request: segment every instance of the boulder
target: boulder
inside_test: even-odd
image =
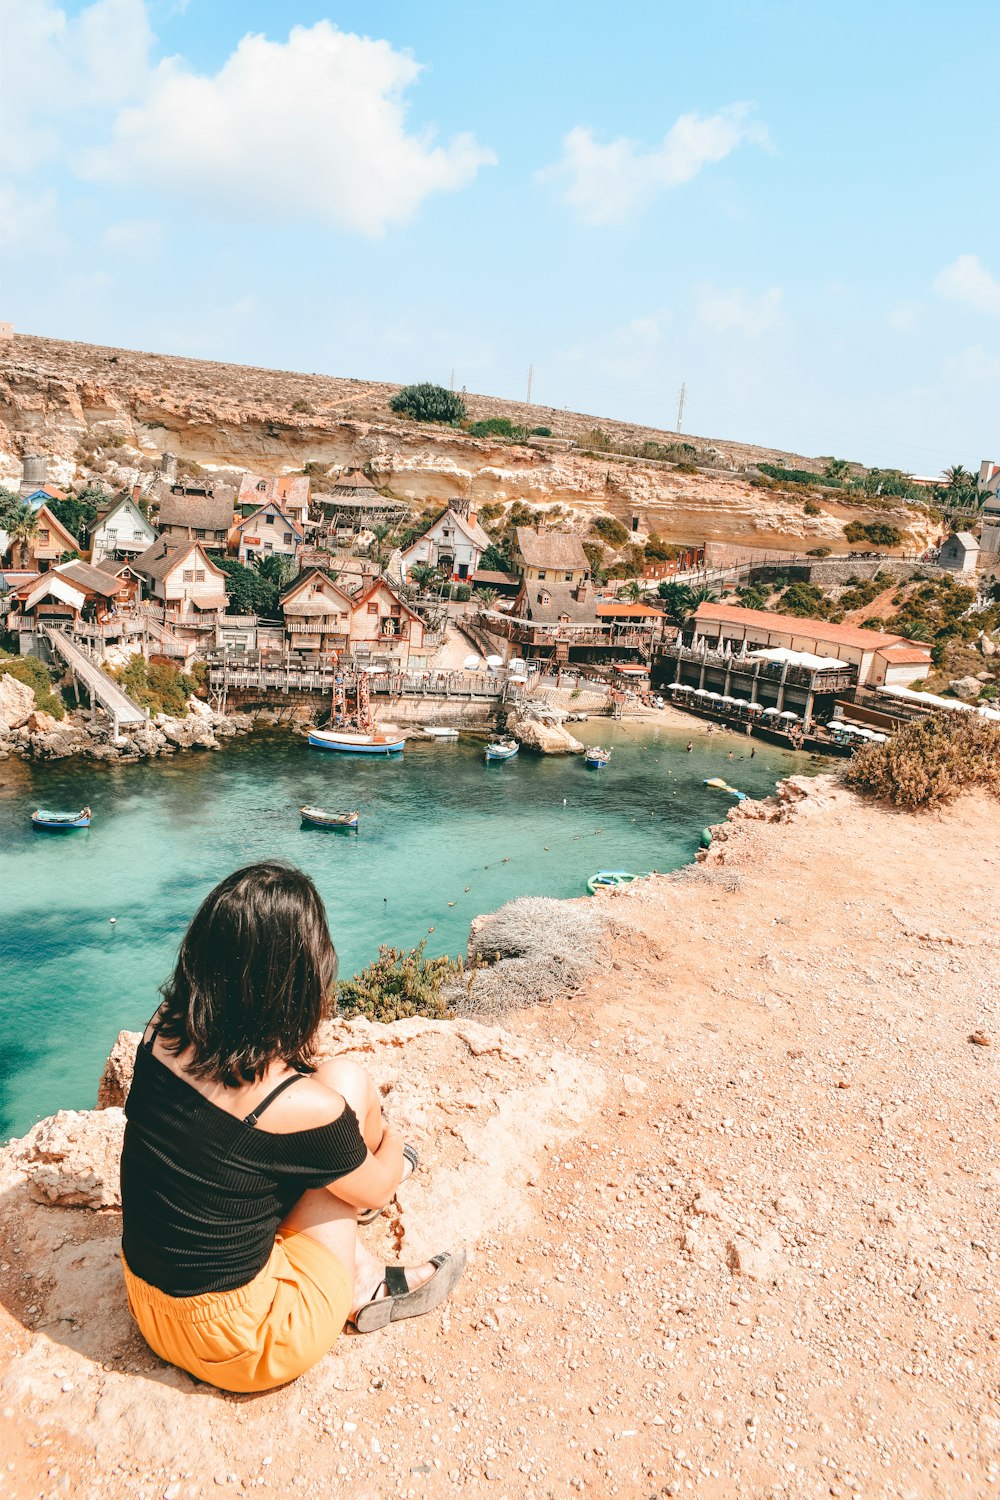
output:
[[[12,729],[16,729],[25,723],[36,707],[33,689],[7,673],[0,676],[0,718]]]
[[[131,1084],[136,1052],[141,1038],[141,1033],[121,1029],[106,1062],[98,1088],[96,1108],[100,1110],[123,1107]]]
[[[949,684],[950,690],[958,697],[963,700],[968,701],[977,699],[981,690],[981,684],[975,676],[967,676],[953,681]]]
[[[31,733],[48,734],[59,730],[59,722],[53,715],[36,709],[32,711],[27,720],[27,727]]]
[[[119,1166],[126,1119],[121,1108],[109,1108],[99,1112],[62,1111],[40,1122],[22,1140],[12,1143],[14,1164],[25,1176],[31,1195],[40,1202],[67,1207],[111,1208],[121,1205]]]
[[[984,656],[991,657],[997,652],[997,644],[988,636],[984,634],[980,641],[980,648]]]
[[[568,732],[563,725],[556,723],[543,723],[533,718],[512,718],[508,719],[508,731],[523,746],[537,750],[544,754],[583,754],[585,747]]]
[[[77,744],[71,732],[57,729],[55,732],[32,734],[30,738],[30,752],[35,759],[60,759],[72,756],[77,748]]]
[[[733,1274],[764,1283],[772,1282],[780,1276],[782,1270],[780,1237],[773,1233],[766,1233],[756,1244],[741,1236],[734,1236],[726,1245],[727,1264]]]

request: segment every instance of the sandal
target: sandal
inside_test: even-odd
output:
[[[430,1263],[437,1268],[428,1280],[412,1290],[409,1286],[405,1267],[385,1266],[383,1280],[377,1289],[375,1297],[360,1308],[350,1322],[357,1332],[364,1333],[380,1330],[392,1322],[418,1316],[430,1311],[441,1303],[453,1289],[465,1268],[466,1256],[465,1250],[459,1250],[454,1255],[444,1252],[431,1257]],[[379,1298],[377,1294],[384,1285],[387,1295]]]
[[[404,1160],[410,1163],[410,1171],[402,1178],[401,1182],[407,1181],[417,1169],[419,1162],[418,1156],[414,1147],[407,1142],[403,1146]],[[383,1214],[390,1205],[388,1203],[380,1207],[360,1211],[356,1222],[360,1225],[370,1224]]]

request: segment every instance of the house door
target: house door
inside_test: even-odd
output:
[[[459,564],[457,570],[459,579],[464,580],[468,578],[468,566],[466,563]]]

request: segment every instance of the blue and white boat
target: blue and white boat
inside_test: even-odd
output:
[[[32,823],[36,828],[54,831],[66,831],[90,826],[92,813],[88,806],[77,812],[64,813],[41,809],[36,810],[31,816]]]
[[[512,739],[489,742],[485,749],[485,759],[487,763],[509,761],[517,756],[519,748],[518,742]]]
[[[405,738],[386,736],[380,734],[348,731],[310,730],[308,734],[308,744],[313,747],[325,750],[356,754],[385,755],[404,752]]]
[[[605,767],[611,759],[612,750],[593,745],[586,750],[584,760],[587,768],[599,769]]]

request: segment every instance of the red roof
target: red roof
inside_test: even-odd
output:
[[[659,618],[663,618],[663,612],[648,605],[637,602],[612,602],[597,604],[596,609],[598,617]]]
[[[795,635],[805,639],[864,650],[879,650],[892,645],[907,644],[902,636],[801,617],[786,616],[768,611],[747,609],[741,607],[705,602],[698,606],[693,619],[700,625],[711,623],[729,624]]]
[[[879,649],[879,654],[894,664],[930,664],[931,657],[928,649],[907,643],[887,645]]]

